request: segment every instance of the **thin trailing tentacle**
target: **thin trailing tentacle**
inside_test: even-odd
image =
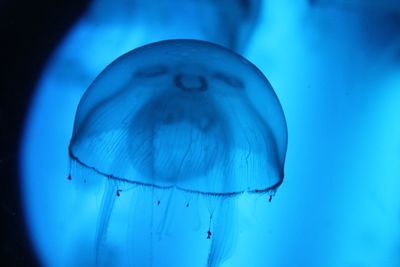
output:
[[[117,187],[115,181],[109,179],[106,185],[106,189],[103,196],[101,210],[100,215],[98,219],[98,226],[97,230],[95,250],[96,260],[96,267],[102,266],[101,265],[102,250],[107,237],[107,232],[111,215],[116,197],[117,191]]]
[[[207,263],[207,267],[217,267],[230,256],[233,251],[234,246],[236,240],[235,221],[236,200],[235,196],[230,198],[225,198],[220,201],[219,208],[213,216],[214,227],[210,237],[212,241],[211,244]]]
[[[174,215],[174,207],[172,207],[174,200],[173,202],[174,194],[174,188],[170,190],[169,189],[168,198],[166,202],[166,207],[164,208],[164,212],[161,220],[157,230],[157,234],[159,239],[161,240],[163,236],[164,235],[165,235],[168,230],[169,226],[170,225]]]

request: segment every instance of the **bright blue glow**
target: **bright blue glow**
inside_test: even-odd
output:
[[[231,239],[235,236],[237,231],[232,220],[236,207],[236,201],[243,193],[258,194],[273,193],[282,182],[287,139],[286,123],[279,101],[267,80],[255,66],[237,54],[211,43],[191,40],[173,40],[155,43],[134,50],[120,57],[106,68],[96,79],[88,89],[81,100],[76,115],[73,134],[69,148],[72,167],[69,179],[75,181],[82,195],[91,192],[102,199],[97,223],[91,226],[96,229],[93,261],[98,266],[122,265],[161,266],[198,266],[192,260],[198,253],[200,246],[186,241],[184,250],[180,245],[184,236],[189,234],[182,229],[167,233],[157,230],[173,225],[186,225],[194,219],[189,216],[173,215],[172,210],[184,207],[193,201],[183,201],[179,194],[191,199],[205,198],[210,206],[208,236],[210,240],[208,258],[198,260],[199,266],[219,266],[233,250]],[[135,198],[148,200],[123,217],[113,215],[118,213],[116,202],[121,210],[130,206],[132,194]],[[135,251],[132,245],[139,242],[142,247]],[[165,236],[169,236],[167,249],[163,245]],[[119,198],[126,190],[130,198]],[[198,230],[191,235],[199,235]],[[144,220],[149,224],[142,225]]]
[[[253,36],[241,51],[266,74],[282,104],[290,131],[288,152],[285,164],[285,181],[271,204],[262,197],[255,201],[243,194],[232,219],[238,235],[232,241],[236,249],[221,266],[325,266],[330,267],[379,266],[400,267],[398,248],[400,239],[399,148],[400,127],[398,123],[400,100],[399,63],[395,61],[399,53],[398,28],[387,22],[391,18],[381,10],[397,11],[396,7],[385,8],[386,1],[363,1],[379,4],[379,8],[365,9],[359,0],[357,4],[341,5],[346,1],[315,1],[315,5],[309,7],[309,0],[263,1],[259,22]],[[24,197],[31,235],[43,264],[49,266],[71,265],[70,258],[78,259],[88,251],[93,251],[89,245],[95,243],[97,220],[103,194],[80,194],[67,178],[69,168],[67,152],[76,108],[84,91],[99,72],[115,58],[137,46],[164,38],[210,38],[196,30],[179,35],[170,24],[156,24],[156,16],[140,16],[148,22],[132,21],[110,19],[110,23],[93,23],[86,15],[71,31],[53,58],[39,83],[26,128],[21,160]],[[191,260],[201,265],[207,257],[210,241],[203,237],[209,224],[208,215],[211,207],[208,200],[190,201],[191,209],[177,208],[172,212],[192,219],[186,226],[170,224],[164,232],[199,233],[181,235],[182,243],[199,244],[199,255]],[[115,206],[114,218],[131,214],[134,218],[147,211],[134,208],[151,199],[136,199],[132,190],[125,190],[116,203],[126,203],[125,198],[131,198],[131,208]],[[164,209],[169,195],[162,194],[160,209]],[[109,234],[126,242],[120,231]],[[118,229],[116,218],[110,222],[109,229]],[[87,235],[87,243],[78,241],[81,235]],[[183,197],[172,202],[185,203],[188,199]],[[136,242],[132,242],[135,252],[141,246]],[[163,243],[167,249],[170,239],[166,238]],[[191,250],[191,247],[181,247],[182,251]],[[153,215],[163,216],[163,210]],[[140,226],[150,225],[145,220]],[[181,194],[172,194],[173,199]]]
[[[42,264],[46,266],[71,266],[73,260],[81,258],[82,254],[76,249],[77,245],[84,252],[87,244],[78,240],[85,230],[89,234],[89,230],[96,218],[98,209],[96,199],[90,198],[86,205],[79,205],[77,199],[83,198],[70,187],[65,179],[58,178],[68,176],[68,145],[72,130],[75,110],[83,93],[94,79],[112,60],[134,48],[149,42],[173,38],[194,38],[212,41],[239,51],[245,47],[256,22],[259,11],[259,0],[230,2],[228,6],[222,1],[217,5],[207,1],[100,1],[93,1],[88,11],[70,31],[55,52],[37,85],[36,93],[29,112],[21,148],[21,175],[22,193],[26,209],[26,215],[32,240]]]
[[[397,79],[400,67],[395,61],[400,45],[398,39],[386,44],[381,37],[389,34],[386,29],[391,28],[385,13],[366,13],[357,10],[326,6],[311,7],[301,0],[294,4],[287,1],[271,1],[265,7],[259,28],[255,34],[254,42],[247,55],[266,75],[275,89],[284,109],[290,133],[285,171],[285,182],[271,205],[261,217],[269,223],[250,241],[238,242],[238,251],[262,237],[266,240],[262,247],[252,247],[256,258],[246,258],[248,266],[266,266],[259,254],[263,251],[274,251],[268,255],[270,266],[388,266],[395,267],[400,265],[398,246],[400,238],[400,221],[398,216],[400,208],[399,179],[399,124],[395,122],[400,113],[398,106],[400,102]],[[380,25],[380,31],[371,32],[371,24]],[[399,35],[392,29],[391,36]]]

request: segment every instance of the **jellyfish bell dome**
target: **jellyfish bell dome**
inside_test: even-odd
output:
[[[193,40],[167,40],[137,48],[115,60],[99,75],[86,91],[79,104],[76,115],[73,133],[69,148],[70,157],[76,166],[71,172],[72,178],[80,179],[77,174],[83,169],[93,171],[96,180],[102,177],[126,183],[164,188],[174,188],[185,191],[206,194],[226,195],[247,192],[266,192],[277,188],[283,180],[283,171],[287,142],[287,131],[285,117],[277,96],[265,76],[251,63],[241,56],[225,48],[208,42]]]

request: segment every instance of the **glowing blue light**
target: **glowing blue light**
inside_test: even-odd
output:
[[[239,51],[245,48],[256,24],[259,12],[260,0],[244,1],[220,1],[216,2],[179,0],[175,1],[163,0],[148,1],[136,0],[93,0],[85,13],[68,32],[51,58],[38,81],[28,114],[21,144],[21,186],[27,224],[32,242],[41,264],[45,266],[70,266],[74,264],[74,259],[84,259],[81,253],[76,251],[77,239],[85,224],[90,225],[94,217],[93,210],[97,210],[95,198],[85,206],[76,204],[83,200],[81,196],[66,184],[67,180],[55,177],[65,177],[68,173],[68,155],[67,150],[72,128],[75,110],[83,93],[102,69],[114,59],[134,48],[150,42],[173,38],[191,38],[211,41]],[[80,244],[81,250],[85,252],[85,244]],[[80,221],[73,221],[74,216],[80,217]]]

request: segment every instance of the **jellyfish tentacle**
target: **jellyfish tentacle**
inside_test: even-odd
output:
[[[210,236],[211,241],[212,240],[208,256],[207,267],[217,267],[221,265],[232,253],[235,246],[236,240],[235,228],[236,199],[238,197],[226,197],[220,201],[218,209],[213,216],[214,228],[213,226],[212,236]]]
[[[154,204],[153,192],[153,188],[146,186],[137,186],[134,190],[129,201],[129,209],[127,221],[128,226],[126,238],[126,248],[128,248],[127,260],[125,266],[135,267],[138,266],[152,266],[152,224],[153,218],[152,216]]]
[[[158,226],[157,233],[159,240],[161,240],[163,236],[167,233],[168,233],[169,227],[173,218],[174,211],[174,207],[171,206],[171,203],[173,203],[175,187],[172,187],[174,188],[168,190],[169,192],[166,207],[164,208],[164,212]]]
[[[101,266],[101,258],[103,246],[105,242],[106,238],[107,231],[114,204],[116,197],[117,187],[116,183],[117,182],[108,177],[108,183],[105,184],[106,188],[102,200],[102,206],[100,214],[98,220],[98,224],[96,237],[95,252],[95,262],[96,260],[95,266]]]

